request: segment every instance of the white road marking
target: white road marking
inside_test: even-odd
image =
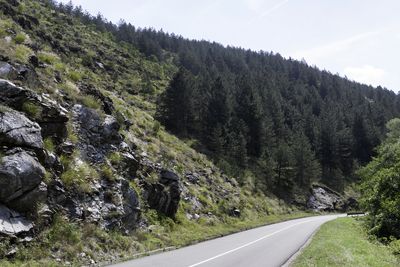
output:
[[[282,229],[264,236],[260,238],[248,243],[241,246],[225,252],[217,255],[208,259],[202,261],[189,266],[187,267],[193,267],[201,265],[205,263],[213,260],[218,258],[236,251],[249,246],[262,240],[272,236],[276,234],[284,231],[291,228],[301,224],[309,222],[316,221],[315,219],[313,220],[309,220],[305,221],[283,228]]]

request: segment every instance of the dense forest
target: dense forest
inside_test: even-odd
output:
[[[399,190],[400,178],[399,174],[400,166],[400,119],[396,118],[387,123],[388,132],[386,138],[383,143],[379,146],[377,156],[367,165],[359,170],[358,174],[362,177],[362,184],[361,188],[363,193],[362,202],[365,210],[369,212],[368,221],[372,233],[380,237],[387,238],[386,241],[392,241],[400,238],[400,197]],[[399,249],[400,241],[397,241],[397,250]]]
[[[209,155],[226,171],[239,177],[245,170],[253,173],[259,186],[266,191],[272,191],[283,196],[288,196],[296,189],[306,189],[314,182],[320,182],[342,192],[346,185],[356,180],[354,170],[370,161],[376,147],[385,135],[385,122],[400,115],[400,97],[393,92],[380,87],[376,88],[357,83],[293,59],[286,59],[278,54],[260,51],[256,52],[240,48],[228,47],[205,41],[197,41],[151,29],[138,29],[122,20],[118,25],[109,22],[100,15],[94,17],[71,4],[61,5],[48,0],[48,4],[62,12],[73,15],[86,24],[90,24],[98,30],[111,33],[115,40],[132,44],[147,57],[155,61],[172,60],[179,69],[164,92],[158,98],[156,117],[169,131],[180,137],[200,141],[195,144],[196,149]]]

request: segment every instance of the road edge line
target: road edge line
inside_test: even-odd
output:
[[[309,246],[315,236],[319,231],[322,226],[328,222],[325,222],[316,229],[304,243],[298,250],[289,257],[281,267],[290,267],[291,265],[294,261],[304,250],[306,248]]]

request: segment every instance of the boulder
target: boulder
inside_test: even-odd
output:
[[[13,151],[8,151],[6,156],[2,157],[0,165],[0,202],[7,203],[5,204],[11,203],[16,210],[20,211],[24,211],[28,210],[28,206],[32,208],[34,203],[43,199],[42,193],[47,190],[39,187],[45,174],[45,170],[35,157],[21,149],[14,149]],[[20,208],[17,204],[18,199],[22,205]],[[23,195],[28,194],[27,197]],[[30,204],[26,201],[30,201]]]
[[[0,111],[0,143],[5,144],[12,146],[29,147],[27,148],[41,149],[43,148],[43,144],[40,126],[36,123],[31,121],[24,115],[22,113],[4,108]]]
[[[93,162],[99,162],[103,161],[106,155],[117,148],[123,140],[122,136],[119,133],[120,126],[115,118],[107,114],[103,119],[97,112],[98,111],[79,105],[75,105],[73,108],[73,116],[75,128],[79,135],[79,139],[78,147],[84,156],[88,158]]]
[[[126,178],[130,180],[136,179],[136,175],[140,165],[139,163],[139,159],[131,152],[124,152],[122,153],[121,154],[121,159],[119,163],[118,161],[118,166],[115,166],[122,175]]]
[[[19,87],[9,81],[0,79],[0,103],[20,111],[24,111],[24,104],[30,103],[36,106],[41,113],[33,118],[41,127],[42,137],[53,137],[56,141],[60,142],[67,136],[66,122],[68,121],[67,110],[51,99],[45,94],[39,95],[30,90]]]
[[[122,194],[123,198],[123,203],[124,213],[122,219],[123,226],[127,229],[134,229],[137,224],[140,214],[140,210],[139,199],[136,192],[130,187],[128,182],[126,180],[122,180],[121,185]]]
[[[194,184],[198,184],[200,179],[199,174],[190,172],[188,173],[186,173],[186,178],[190,183]]]
[[[155,183],[144,183],[144,197],[147,201],[150,207],[164,214],[169,217],[174,218],[179,206],[179,202],[181,198],[180,180],[178,175],[170,171],[166,170],[161,170],[159,182]]]
[[[24,233],[28,232],[32,230],[33,226],[32,222],[28,220],[23,216],[17,212],[10,209],[5,206],[0,204],[0,233],[4,235],[11,236],[15,236]]]
[[[323,186],[314,185],[311,190],[311,195],[308,200],[307,203],[307,207],[315,211],[330,211],[341,210],[343,206],[343,200],[341,196],[339,194],[328,188]]]
[[[37,208],[37,204],[40,203],[45,203],[47,199],[47,186],[45,183],[41,182],[39,185],[32,190],[28,192],[27,192],[20,197],[11,201],[11,202],[7,203],[8,206],[23,213],[28,213],[35,210]]]
[[[18,73],[16,69],[13,66],[6,62],[0,61],[0,78],[5,79],[16,79],[18,75]]]

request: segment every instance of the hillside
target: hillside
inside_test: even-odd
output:
[[[384,123],[400,114],[399,97],[391,91],[362,85],[296,61],[285,59],[276,54],[224,47],[214,43],[194,41],[152,30],[136,29],[130,24],[113,25],[100,16],[92,17],[79,8],[56,5],[53,1],[0,0],[0,222],[0,260],[0,264],[32,265],[91,264],[128,257],[136,253],[169,246],[178,246],[227,233],[287,218],[306,215],[301,210],[307,207],[318,210],[344,210],[355,203],[347,188],[358,179],[353,175],[358,166],[369,161],[385,132]],[[327,202],[320,202],[319,195],[330,195]]]

